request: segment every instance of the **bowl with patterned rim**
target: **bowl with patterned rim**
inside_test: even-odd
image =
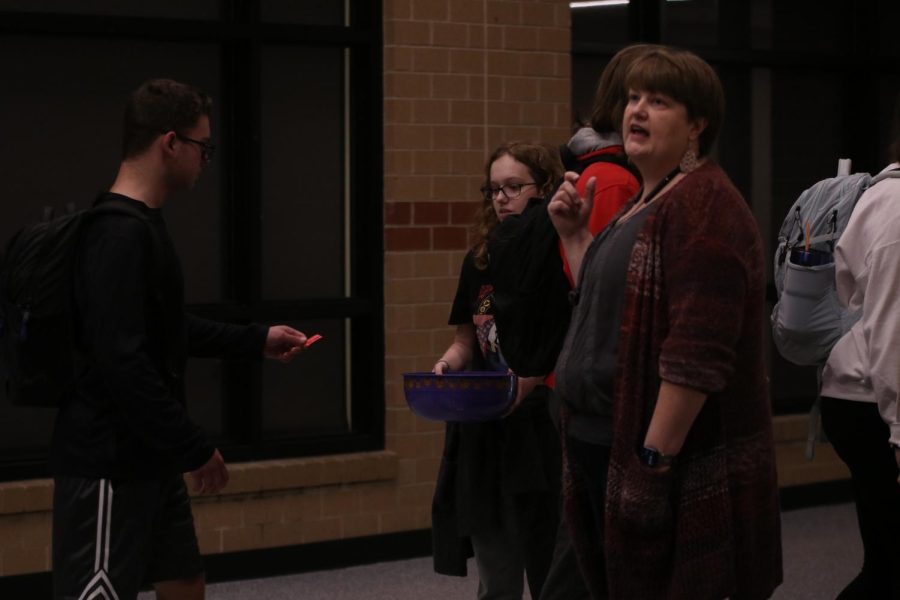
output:
[[[517,391],[517,377],[512,373],[489,371],[461,371],[447,373],[440,375],[430,372],[418,372],[404,373],[404,393],[410,409],[417,415],[429,420],[459,422],[476,422],[500,419],[509,411],[516,397]]]

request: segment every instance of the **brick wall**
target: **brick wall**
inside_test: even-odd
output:
[[[413,503],[407,507],[427,520],[443,442],[443,425],[418,419],[406,407],[402,389],[402,372],[428,370],[452,340],[453,331],[446,323],[462,259],[469,244],[469,230],[479,203],[485,159],[499,142],[511,140],[540,140],[557,144],[568,138],[570,115],[570,39],[568,2],[560,0],[385,0],[384,100],[386,400],[387,448],[398,455],[398,490]]]

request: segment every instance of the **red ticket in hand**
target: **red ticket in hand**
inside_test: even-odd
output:
[[[324,337],[318,334],[315,334],[307,338],[306,342],[304,343],[304,347],[307,348],[309,347],[320,340]]]

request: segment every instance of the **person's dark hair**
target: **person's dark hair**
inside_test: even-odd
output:
[[[529,173],[534,180],[541,196],[546,196],[552,193],[562,180],[564,170],[557,148],[545,144],[515,141],[502,144],[496,148],[485,163],[485,177],[483,187],[490,186],[490,173],[492,164],[504,155],[508,155],[528,168]],[[493,207],[491,198],[484,198],[474,226],[475,241],[473,255],[476,267],[483,270],[487,268],[487,241],[490,235],[499,222]]]
[[[710,65],[694,53],[683,50],[664,47],[659,47],[638,58],[631,65],[625,79],[626,89],[639,90],[662,93],[685,105],[688,118],[692,121],[703,118],[706,122],[706,127],[700,135],[698,153],[702,157],[709,153],[716,139],[723,120],[725,107],[724,94],[720,80]]]
[[[900,162],[900,94],[898,94],[894,110],[892,132],[891,138],[892,142],[890,148],[890,160],[893,162]]]
[[[125,109],[123,128],[123,142],[122,151],[124,160],[140,154],[146,150],[157,136],[168,131],[181,132],[194,126],[202,115],[209,116],[211,112],[212,101],[209,95],[195,87],[168,79],[155,79],[143,82],[131,95]]]
[[[634,60],[661,46],[650,44],[637,44],[623,48],[613,56],[602,72],[596,90],[590,121],[591,128],[600,133],[615,132],[621,133],[624,108],[627,101],[627,88],[625,83],[628,69]]]

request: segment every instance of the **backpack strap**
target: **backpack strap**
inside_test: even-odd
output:
[[[900,167],[879,173],[881,174],[875,176],[870,183],[869,187],[871,187],[882,181],[886,179],[895,178],[900,178]]]

